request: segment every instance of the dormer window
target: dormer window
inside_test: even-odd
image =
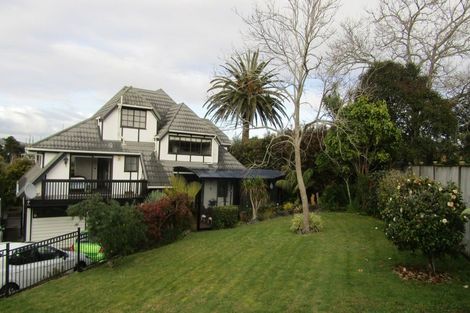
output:
[[[169,142],[169,154],[183,155],[206,156],[211,156],[211,147],[212,139],[200,136],[182,135],[170,135]]]
[[[135,128],[142,129],[146,129],[146,110],[135,109],[123,108],[121,114],[121,127]]]

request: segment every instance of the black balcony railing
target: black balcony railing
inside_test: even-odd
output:
[[[147,180],[101,180],[53,179],[47,179],[42,181],[42,190],[40,198],[42,200],[78,200],[87,198],[89,195],[99,193],[104,199],[136,199],[143,198],[147,192]]]

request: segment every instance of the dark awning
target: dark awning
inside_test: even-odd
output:
[[[276,170],[264,169],[256,169],[234,170],[225,170],[203,169],[197,169],[187,168],[195,174],[200,178],[208,178],[219,179],[223,178],[242,179],[256,177],[260,177],[264,179],[275,179],[283,177],[285,175],[280,171]]]

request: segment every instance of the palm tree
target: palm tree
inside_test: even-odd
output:
[[[264,126],[270,124],[276,127],[282,127],[282,117],[286,117],[285,108],[282,102],[285,98],[282,92],[275,86],[279,81],[276,74],[271,70],[266,70],[270,61],[259,61],[259,51],[253,52],[249,51],[242,55],[237,55],[231,58],[231,62],[227,62],[223,68],[226,72],[225,75],[215,77],[212,81],[208,93],[212,93],[204,105],[209,108],[205,116],[211,115],[214,122],[225,120],[238,125],[241,123],[243,128],[242,137],[242,142],[246,142],[249,138],[249,134],[250,124],[258,124],[259,121]]]

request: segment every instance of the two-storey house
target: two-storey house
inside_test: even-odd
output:
[[[272,187],[272,182],[282,174],[278,171],[262,170],[248,170],[235,159],[227,150],[231,143],[227,136],[210,121],[199,117],[186,104],[176,104],[162,89],[154,91],[125,86],[91,117],[75,125],[31,145],[26,148],[27,153],[35,155],[36,165],[18,181],[17,196],[23,198],[23,232],[25,240],[35,241],[75,230],[77,226],[85,227],[84,222],[67,216],[66,209],[69,205],[82,200],[92,193],[99,193],[105,198],[126,202],[139,202],[151,191],[170,187],[169,177],[176,174],[185,175],[188,180],[199,180],[203,185],[197,200],[199,215],[206,217],[205,209],[218,205],[238,204],[240,197],[240,180],[248,176],[260,176],[269,180],[268,184]]]

